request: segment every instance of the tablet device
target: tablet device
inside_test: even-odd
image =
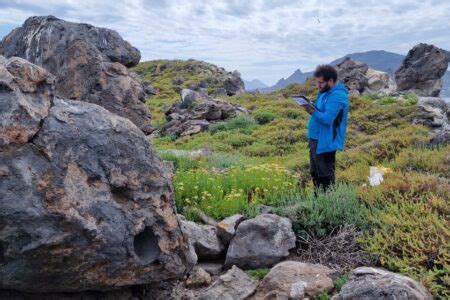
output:
[[[302,106],[311,106],[313,109],[318,110],[316,106],[312,103],[311,102],[306,96],[302,95],[295,95],[290,97],[298,104]]]

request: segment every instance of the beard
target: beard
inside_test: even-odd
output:
[[[319,90],[321,91],[319,92],[324,93],[330,90],[331,88],[328,84],[328,82],[324,87]]]

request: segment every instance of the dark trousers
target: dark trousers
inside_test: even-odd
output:
[[[317,144],[317,139],[309,139],[310,161],[310,174],[311,174],[315,189],[315,193],[317,196],[317,190],[319,189],[326,190],[335,183],[335,157],[336,151],[329,152],[320,154],[316,154]]]

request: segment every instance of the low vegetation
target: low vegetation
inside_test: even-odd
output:
[[[288,95],[299,93],[315,97],[315,87],[308,82],[302,85],[294,84],[270,94],[245,94],[229,97],[228,101],[245,106],[250,112],[250,116],[240,116],[211,126],[209,131],[176,139],[169,136],[153,138],[153,143],[165,159],[173,161],[176,169],[174,176],[176,207],[189,218],[195,219],[197,215],[189,213],[189,207],[198,208],[215,218],[219,219],[239,212],[251,217],[261,211],[265,205],[271,206],[274,212],[291,219],[295,230],[304,247],[308,244],[327,249],[334,243],[340,243],[337,234],[342,227],[355,243],[341,248],[369,256],[355,265],[369,262],[412,277],[420,281],[437,297],[450,298],[449,209],[450,175],[450,145],[428,145],[431,135],[426,127],[411,124],[418,99],[412,95],[406,95],[401,99],[371,95],[350,97],[350,112],[346,148],[337,154],[337,185],[332,191],[314,196],[309,175],[309,154],[306,135],[306,124],[308,116]],[[152,77],[154,85],[162,91],[160,95],[147,101],[155,117],[155,126],[165,121],[159,114],[168,103],[177,99],[178,95],[169,81],[171,75],[164,78]],[[383,166],[391,169],[380,186],[372,187],[368,185],[369,166]],[[196,150],[200,148],[208,148],[211,154],[195,157],[164,154],[167,149]],[[318,261],[322,259],[313,253],[310,259]],[[142,71],[143,77],[151,76]]]

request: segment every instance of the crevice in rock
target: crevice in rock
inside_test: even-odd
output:
[[[0,264],[2,264],[6,261],[5,248],[3,244],[4,243],[0,243]]]
[[[147,264],[154,262],[158,257],[161,251],[158,245],[158,241],[156,236],[153,231],[152,228],[147,226],[143,231],[135,236],[133,241],[135,253],[142,263]]]

